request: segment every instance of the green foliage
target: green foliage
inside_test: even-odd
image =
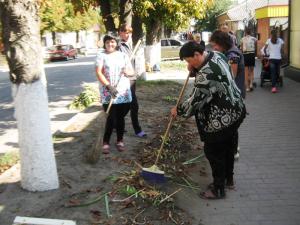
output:
[[[58,142],[62,141],[67,137],[63,136],[62,136],[58,134],[52,136],[52,141],[54,142]]]
[[[158,20],[162,22],[168,28],[173,30],[177,30],[184,26],[187,26],[192,18],[199,19],[206,15],[204,12],[213,5],[213,0],[202,1],[200,0],[135,0],[134,3],[134,12],[139,15],[143,18],[146,25],[154,20]]]
[[[50,1],[45,1],[41,3],[40,13],[41,23],[41,28],[40,28],[42,33],[45,31],[55,32],[64,30],[64,24],[63,22],[67,15],[67,9],[71,7],[72,5],[68,3],[67,3],[63,0],[54,0]]]
[[[114,175],[111,175],[105,178],[107,179],[104,179],[112,182],[116,182],[118,180],[118,176]]]
[[[86,1],[73,1],[73,2],[66,0],[54,0],[50,1],[42,1],[40,10],[41,26],[41,31],[42,33],[46,31],[55,32],[76,31],[85,30],[90,28],[96,24],[100,24],[101,18],[99,14],[99,9],[90,4]],[[78,8],[81,4],[85,6],[78,12]],[[77,4],[74,3],[77,2]]]
[[[69,108],[72,109],[77,109],[82,110],[88,107],[99,100],[99,93],[98,89],[94,86],[86,84],[85,86],[84,84],[84,90],[78,95],[80,96],[75,97],[73,101],[70,105]]]
[[[68,16],[67,15],[64,25],[65,23],[65,30],[72,31],[76,31],[85,30],[91,28],[93,25],[98,24],[101,18],[99,14],[99,10],[97,9],[90,8],[86,11],[82,12],[75,12],[73,7],[72,9],[70,9]]]
[[[137,191],[137,190],[134,186],[128,185],[124,186],[120,191],[122,193],[126,195],[132,195],[138,192]]]
[[[235,2],[231,0],[224,0],[222,1],[218,1],[217,3],[213,4],[213,6],[206,11],[204,15],[204,18],[197,20],[196,25],[195,27],[197,31],[201,32],[202,31],[211,31],[211,32],[217,29],[218,24],[216,23],[218,22],[216,18],[218,16],[229,9],[229,7]]]
[[[6,153],[2,155],[0,155],[0,173],[1,173],[8,169],[12,166],[16,164],[19,160],[20,158],[18,152],[10,152]]]
[[[177,102],[178,97],[171,96],[167,95],[169,96],[163,96],[163,100],[167,101],[168,102],[174,102],[172,103]]]
[[[98,4],[97,5],[97,0],[68,0],[68,2],[71,2],[73,4],[75,12],[81,12],[88,11],[89,9],[94,7],[95,8]]]

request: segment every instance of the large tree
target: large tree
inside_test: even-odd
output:
[[[213,6],[204,12],[204,17],[196,21],[195,29],[199,32],[205,31],[209,31],[211,32],[218,28],[218,22],[216,18],[219,15],[229,9],[229,7],[236,1],[228,0],[222,0],[224,1],[219,1],[214,3]]]
[[[213,4],[213,0],[145,0],[135,0],[133,6],[133,10],[134,14],[142,18],[143,23],[145,24],[146,30],[146,62],[149,66],[154,68],[158,64],[160,63],[160,40],[163,26],[170,30],[176,31],[183,27],[187,27],[189,24],[191,19],[196,18],[201,18],[204,16],[204,12]]]
[[[119,5],[120,9],[119,18],[119,23],[122,24],[126,24],[131,26],[132,24],[132,14],[133,16],[132,10],[133,4],[133,0],[120,0]]]
[[[40,39],[40,27],[38,9],[39,11],[39,1],[29,0],[0,0],[0,15],[3,28],[3,34],[4,50],[8,63],[10,72],[9,73],[10,79],[12,83],[14,103],[19,136],[19,141],[21,164],[21,184],[23,188],[32,191],[42,191],[55,189],[59,186],[55,159],[50,128],[50,122],[48,108],[48,100],[46,88],[46,80],[43,65],[42,49]]]
[[[116,11],[116,6],[118,2],[115,0],[109,0],[111,1],[105,0],[99,0],[98,2],[100,6],[101,10],[101,15],[103,19],[103,22],[105,26],[107,32],[116,32],[117,30],[117,28],[115,24],[114,15],[116,15],[118,11]]]
[[[64,23],[65,20],[68,20],[68,12],[67,8],[71,7],[71,5],[66,3],[64,0],[54,0],[50,1],[44,0],[46,1],[41,1],[41,6],[39,15],[41,19],[41,27],[40,29],[42,34],[46,31],[48,31],[52,33],[53,44],[56,44],[56,40],[55,33],[60,31],[64,31],[65,26]]]
[[[77,33],[81,30],[85,30],[90,28],[94,25],[100,23],[100,17],[98,8],[94,5],[85,1],[81,1],[75,0],[71,1],[65,0],[45,0],[41,2],[40,16],[41,20],[41,33],[43,34],[45,31],[52,32],[53,38],[53,42],[55,45],[55,32],[76,31]]]
[[[140,15],[143,19],[146,26],[147,38],[146,42],[149,46],[160,40],[160,32],[163,25],[170,29],[175,31],[189,24],[191,19],[195,18],[199,19],[203,17],[206,10],[213,4],[213,0],[174,0],[170,1],[162,0],[135,0],[134,3],[134,13]]]

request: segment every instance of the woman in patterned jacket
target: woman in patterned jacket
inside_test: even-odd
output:
[[[189,42],[184,44],[180,51],[180,58],[188,63],[188,68],[192,68],[195,79],[194,87],[189,98],[184,101],[177,109],[173,108],[170,112],[174,117],[178,115],[188,118],[195,115],[197,125],[201,140],[204,142],[204,148],[205,154],[210,163],[213,177],[213,183],[209,185],[207,191],[200,193],[201,197],[207,199],[217,199],[225,197],[225,185],[233,185],[234,148],[235,142],[234,137],[245,116],[245,106],[239,89],[236,85],[232,77],[226,57],[222,53],[216,52],[206,52],[203,47],[195,42]]]
[[[213,50],[221,52],[226,56],[229,64],[231,68],[231,72],[234,78],[235,82],[237,86],[240,90],[243,98],[247,97],[246,96],[245,68],[244,57],[242,53],[236,46],[232,44],[232,41],[228,33],[223,32],[219,30],[217,30],[211,35],[210,39],[210,43],[213,49]],[[239,150],[238,141],[239,139],[238,134],[235,137],[236,142],[236,146],[234,154],[234,158],[237,159],[239,158]]]

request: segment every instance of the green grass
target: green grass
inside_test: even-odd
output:
[[[62,136],[58,134],[57,135],[53,135],[52,138],[52,142],[58,142],[62,141],[67,137]]]
[[[0,155],[0,173],[1,173],[8,169],[12,166],[16,164],[19,160],[20,159],[19,154],[18,152],[9,152],[7,153],[6,153],[2,155]]]
[[[161,70],[186,70],[187,66],[186,62],[179,60],[175,60],[171,61],[162,61],[160,64]]]
[[[84,89],[79,95],[80,96],[76,96],[72,102],[69,107],[71,109],[75,109],[82,110],[88,107],[99,100],[99,93],[98,89],[95,85],[91,84],[85,84],[83,85]]]
[[[178,98],[178,97],[171,96],[167,95],[169,96],[163,96],[163,100],[170,102],[176,102]]]
[[[137,80],[137,84],[143,86],[158,86],[173,85],[179,85],[179,83],[175,81],[169,80],[152,80],[148,81],[142,80]]]
[[[123,187],[120,191],[122,193],[126,195],[130,195],[134,194],[138,191],[135,187],[130,185],[127,185]]]

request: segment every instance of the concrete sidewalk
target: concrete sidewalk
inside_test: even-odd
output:
[[[249,114],[240,129],[240,158],[235,165],[235,170],[236,190],[227,192],[227,198],[223,200],[209,201],[200,199],[193,193],[186,193],[185,198],[187,198],[194,207],[187,210],[198,220],[198,225],[300,225],[300,219],[300,116],[300,84],[287,78],[284,81],[284,87],[279,89],[279,93],[271,94],[271,86],[257,87],[253,92],[247,93],[246,102]],[[200,211],[193,210],[201,207]],[[201,178],[203,183],[205,178]]]
[[[61,100],[61,101],[53,103],[49,103],[49,113],[51,121],[50,123],[51,129],[52,134],[59,130],[63,129],[69,125],[70,125],[72,121],[77,118],[72,118],[75,116],[80,112],[77,110],[72,110],[68,109],[68,105],[72,102],[69,100]],[[8,128],[0,133],[0,154],[13,151],[18,151],[19,148],[18,143],[18,133],[16,121],[9,121],[7,127],[8,125]]]

